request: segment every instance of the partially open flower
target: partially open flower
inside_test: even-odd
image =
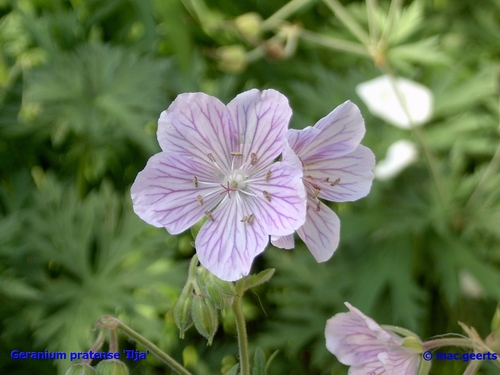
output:
[[[390,375],[417,375],[421,359],[422,346],[419,340],[412,336],[413,345],[405,345],[405,339],[388,330],[381,327],[373,320],[347,302],[345,304],[350,311],[346,313],[338,313],[327,321],[325,333],[327,349],[336,356],[341,363],[350,366],[349,375],[385,374]],[[415,350],[416,346],[421,350]]]
[[[360,84],[356,88],[356,92],[366,105],[372,114],[399,128],[408,129],[412,126],[419,126],[429,121],[432,115],[433,103],[433,96],[431,91],[425,86],[413,81],[403,78],[391,78],[388,74]]]
[[[408,166],[413,163],[418,159],[418,151],[415,144],[406,140],[401,140],[392,144],[387,151],[386,158],[378,162],[374,170],[375,178],[382,180],[387,180],[393,178]]]

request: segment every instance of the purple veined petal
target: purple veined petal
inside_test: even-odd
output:
[[[346,303],[351,311],[346,313],[339,313],[335,315],[327,321],[325,332],[326,342],[326,346],[329,351],[336,356],[341,363],[351,366],[363,366],[368,363],[378,361],[377,354],[387,351],[387,347],[383,341],[379,340],[373,330],[376,325],[381,331],[382,329],[376,322],[367,317],[372,322],[368,322],[371,328],[367,325],[367,321],[361,316],[357,314],[358,310]]]
[[[402,375],[417,375],[419,367],[421,355],[419,353],[411,352],[410,350],[406,350],[404,348],[391,352],[385,352],[378,354],[378,358],[385,370],[387,374]]]
[[[235,132],[237,135],[232,146],[242,153],[241,163],[247,165],[246,170],[256,171],[272,162],[282,151],[284,135],[287,129],[292,112],[286,97],[277,91],[271,89],[260,92],[254,88],[238,95],[229,103],[227,107],[231,115],[232,120],[235,126]]]
[[[304,242],[318,263],[319,262],[324,262],[331,258],[339,243],[340,237],[340,221],[337,215],[327,206],[321,202],[314,199],[308,195],[308,205],[306,221],[304,225],[297,230],[298,235]]]
[[[307,165],[307,160],[312,159],[323,159],[322,153],[326,146],[330,155],[335,152],[336,157],[342,156],[355,150],[359,144],[365,133],[365,128],[364,121],[357,106],[350,101],[346,101],[335,109],[329,114],[317,122],[314,127],[321,133],[305,147],[301,151],[299,156],[303,162]]]
[[[131,188],[131,194],[135,213],[146,222],[157,227],[165,227],[169,233],[174,234],[181,233],[201,219],[206,211],[212,208],[222,199],[220,186],[214,180],[214,176],[202,166],[194,161],[171,153],[161,152],[151,157],[146,166],[137,176]],[[215,182],[215,185],[202,184],[201,181]],[[198,182],[195,183],[195,176]]]
[[[326,156],[324,160],[318,160],[315,162],[307,162],[305,174],[305,179],[314,183],[320,188],[319,197],[330,201],[339,202],[354,201],[366,196],[370,190],[374,176],[373,171],[375,164],[375,157],[372,151],[365,146],[359,145],[354,151],[348,154],[337,158]]]
[[[300,155],[304,154],[304,151],[309,144],[320,134],[320,130],[310,126],[309,126],[301,130],[293,129],[288,129],[285,135],[287,140],[290,147],[292,148],[296,155]]]
[[[259,254],[263,252],[269,241],[269,237],[262,226],[258,217],[254,217],[252,221],[240,219],[251,214],[250,210],[245,200],[238,201],[234,199],[224,199],[211,215],[213,220],[208,220],[200,230],[195,241],[196,250],[201,264],[220,279],[227,281],[235,281],[247,275],[250,271],[253,260]]]
[[[306,194],[304,185],[302,181],[302,170],[299,160],[293,153],[289,147],[285,145],[288,150],[283,152],[291,154],[287,158],[288,162],[277,162],[253,176],[254,180],[248,190],[253,195],[253,199],[249,201],[252,211],[259,219],[268,234],[276,236],[282,236],[291,234],[302,225],[304,224],[306,217]]]
[[[202,93],[188,93],[179,95],[166,111],[162,112],[159,118],[157,136],[162,150],[182,154],[208,166],[214,166],[214,160],[221,169],[223,174],[227,174],[231,169],[231,160],[232,144],[236,134],[226,106],[216,98]]]
[[[271,241],[272,245],[278,248],[280,248],[288,250],[293,249],[295,245],[294,242],[294,238],[293,234],[289,234],[291,235],[281,236],[271,236]]]

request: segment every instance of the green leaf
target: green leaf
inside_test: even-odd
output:
[[[228,371],[226,375],[238,375],[239,364],[235,364],[231,369],[231,370]]]
[[[273,275],[275,271],[275,269],[266,269],[266,270],[259,272],[259,273],[246,278],[245,283],[244,290],[249,290],[270,280]]]
[[[441,64],[446,65],[451,64],[452,60],[443,52],[439,48],[438,41],[438,37],[431,37],[417,42],[391,47],[388,52],[388,59],[396,66],[398,66],[404,69],[408,69],[408,66],[412,64],[435,65]]]
[[[257,347],[255,351],[254,358],[254,365],[252,371],[252,375],[266,375],[266,361],[264,353],[260,347]]]

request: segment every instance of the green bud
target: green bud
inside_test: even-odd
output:
[[[191,313],[194,324],[198,332],[208,340],[208,345],[211,345],[214,336],[218,328],[219,323],[218,314],[217,310],[212,302],[208,299],[201,296],[195,296],[192,302]]]
[[[244,47],[240,45],[233,45],[231,46],[224,46],[217,49],[217,55],[219,59],[219,69],[230,72],[237,73],[241,72],[245,69],[247,64],[246,57],[246,51]]]
[[[175,322],[180,332],[180,338],[183,339],[185,331],[193,324],[190,311],[194,295],[189,287],[186,291],[186,294],[184,289],[174,306],[174,316]]]
[[[404,348],[410,351],[417,353],[422,353],[424,352],[422,343],[421,342],[417,337],[412,336],[408,336],[403,339],[402,348]]]
[[[104,360],[98,363],[96,367],[97,375],[129,375],[129,371],[127,367],[124,363],[120,361],[115,359],[109,360]]]
[[[259,13],[251,12],[250,13],[246,13],[240,16],[235,19],[235,25],[237,29],[243,37],[247,40],[251,42],[255,42],[259,40],[262,32],[262,18]]]
[[[76,363],[69,367],[65,373],[65,375],[94,375],[96,374],[96,370],[88,364],[86,363]]]

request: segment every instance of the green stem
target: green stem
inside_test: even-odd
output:
[[[367,57],[371,57],[369,51],[363,46],[352,42],[325,36],[320,34],[315,33],[307,30],[300,30],[299,37],[306,41],[314,43],[330,49],[351,53]]]
[[[480,367],[482,361],[477,360],[474,360],[470,361],[463,375],[472,375],[476,374]]]
[[[423,152],[436,187],[439,198],[443,207],[447,207],[447,201],[445,191],[438,173],[436,160],[428,146],[422,133],[419,127],[414,125],[413,121],[406,102],[396,82],[395,76],[391,73],[387,67],[385,69],[385,73],[389,76],[391,84],[395,92],[399,102],[409,121],[411,130],[417,142],[423,151]]]
[[[351,32],[358,40],[366,46],[370,46],[370,37],[366,32],[353,17],[352,17],[338,0],[322,0],[336,15],[339,19]]]
[[[233,302],[232,306],[232,310],[235,318],[238,341],[239,351],[240,371],[240,375],[250,375],[250,363],[248,343],[248,338],[246,328],[245,320],[242,307],[242,298],[244,294],[245,279],[244,278],[237,281],[235,289],[236,295]]]
[[[154,344],[150,341],[123,323],[119,320],[111,316],[104,316],[99,319],[97,326],[101,325],[111,330],[117,329],[129,337],[133,340],[141,344],[151,351],[154,354],[164,363],[168,366],[176,373],[180,375],[191,375],[191,373],[187,370],[180,364]]]
[[[438,348],[446,346],[453,346],[458,347],[473,348],[473,342],[468,338],[441,338],[427,341],[423,343],[424,350],[429,350]]]
[[[313,1],[318,1],[316,0],[292,0],[286,4],[262,23],[262,30],[271,30],[289,16],[305,5]]]

